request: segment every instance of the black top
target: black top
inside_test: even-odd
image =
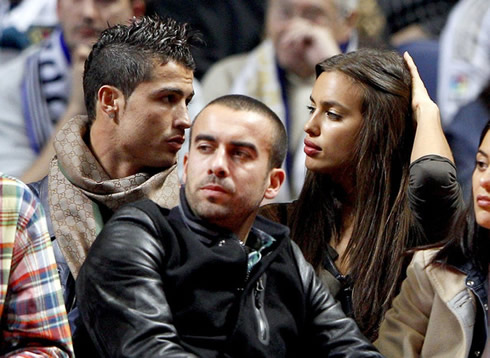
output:
[[[464,208],[464,204],[461,188],[457,181],[456,174],[456,169],[453,163],[446,158],[436,155],[426,155],[413,162],[410,166],[408,194],[409,203],[416,226],[415,230],[420,234],[409,243],[407,249],[422,245],[432,244],[444,240],[449,232],[451,223]],[[352,291],[353,283],[349,276],[345,276],[340,273],[334,263],[338,256],[337,252],[329,245],[324,264],[325,271],[321,275],[322,280],[328,287],[337,300],[341,303],[345,313],[350,316],[353,312],[352,301]],[[261,215],[288,226],[297,201],[291,203],[271,204],[261,208]],[[420,242],[419,235],[423,239]]]

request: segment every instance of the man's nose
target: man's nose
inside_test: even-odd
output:
[[[175,117],[173,122],[175,128],[185,129],[190,128],[190,127],[192,123],[189,117],[189,110],[186,103],[182,102],[179,106],[178,110],[175,113]]]
[[[174,121],[174,126],[177,128],[185,129],[190,128],[191,124],[191,121],[189,115],[188,109],[186,105],[183,105],[183,109],[182,107],[176,114],[176,117]]]
[[[93,0],[83,0],[81,5],[82,7],[82,15],[84,19],[86,19],[93,20],[96,16],[97,8],[96,10],[95,1]]]
[[[215,151],[214,155],[211,162],[211,166],[209,171],[217,177],[223,178],[224,177],[228,176],[229,172],[228,166],[228,162],[225,148],[219,148],[219,149]]]

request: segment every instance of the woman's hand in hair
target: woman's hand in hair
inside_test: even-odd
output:
[[[423,82],[419,74],[416,66],[413,60],[409,54],[405,51],[404,58],[410,72],[412,81],[412,107],[413,119],[416,125],[416,133],[413,147],[411,155],[411,163],[425,155],[434,154],[445,157],[454,162],[450,147],[445,137],[441,124],[439,108],[431,99]]]
[[[434,112],[439,112],[437,105],[433,102],[429,95],[427,90],[420,76],[417,68],[412,58],[407,51],[404,54],[404,58],[410,72],[412,81],[412,108],[414,116],[414,119],[417,123],[421,117],[419,112],[421,110],[419,109],[430,110]],[[439,114],[436,115],[439,117]]]

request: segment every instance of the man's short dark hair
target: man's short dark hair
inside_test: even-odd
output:
[[[283,124],[275,112],[270,109],[267,105],[251,97],[243,95],[227,95],[219,97],[210,102],[201,112],[206,108],[212,105],[221,105],[237,111],[245,111],[254,112],[263,115],[267,118],[270,119],[273,125],[273,131],[271,134],[271,148],[269,160],[269,164],[270,168],[280,168],[287,154],[288,142],[286,130]],[[201,113],[199,113],[196,117],[195,123]],[[192,142],[192,127],[190,135]]]
[[[121,90],[127,99],[140,83],[151,80],[155,64],[165,64],[171,61],[178,63],[193,71],[195,67],[195,63],[191,53],[191,45],[200,44],[201,40],[199,34],[191,29],[187,23],[182,24],[170,18],[162,18],[155,15],[150,17],[146,16],[134,20],[128,25],[119,24],[104,30],[98,40],[94,45],[85,63],[83,83],[87,113],[91,120],[95,119],[95,112],[98,90],[104,85],[111,85]]]

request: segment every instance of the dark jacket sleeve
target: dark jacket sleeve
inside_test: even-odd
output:
[[[312,353],[316,356],[324,355],[330,357],[383,357],[376,349],[363,335],[353,319],[346,317],[339,304],[334,298],[323,284],[319,280],[310,264],[306,262],[298,246],[292,242],[294,253],[304,287],[305,293],[307,299],[311,325],[308,331],[310,336]]]
[[[419,230],[422,234],[425,242],[415,243],[424,245],[438,242],[446,238],[451,229],[451,225],[463,210],[465,205],[464,204],[462,190],[457,180],[456,169],[453,163],[446,158],[436,155],[428,155],[418,159],[411,164],[410,169],[410,177],[408,195],[411,210]]]
[[[172,315],[168,307],[160,272],[165,253],[160,241],[155,239],[158,235],[157,227],[143,210],[135,207],[124,207],[111,218],[95,241],[77,279],[76,288],[80,311],[86,328],[100,355],[106,357],[196,357],[188,353],[180,346],[176,330],[172,323]]]

